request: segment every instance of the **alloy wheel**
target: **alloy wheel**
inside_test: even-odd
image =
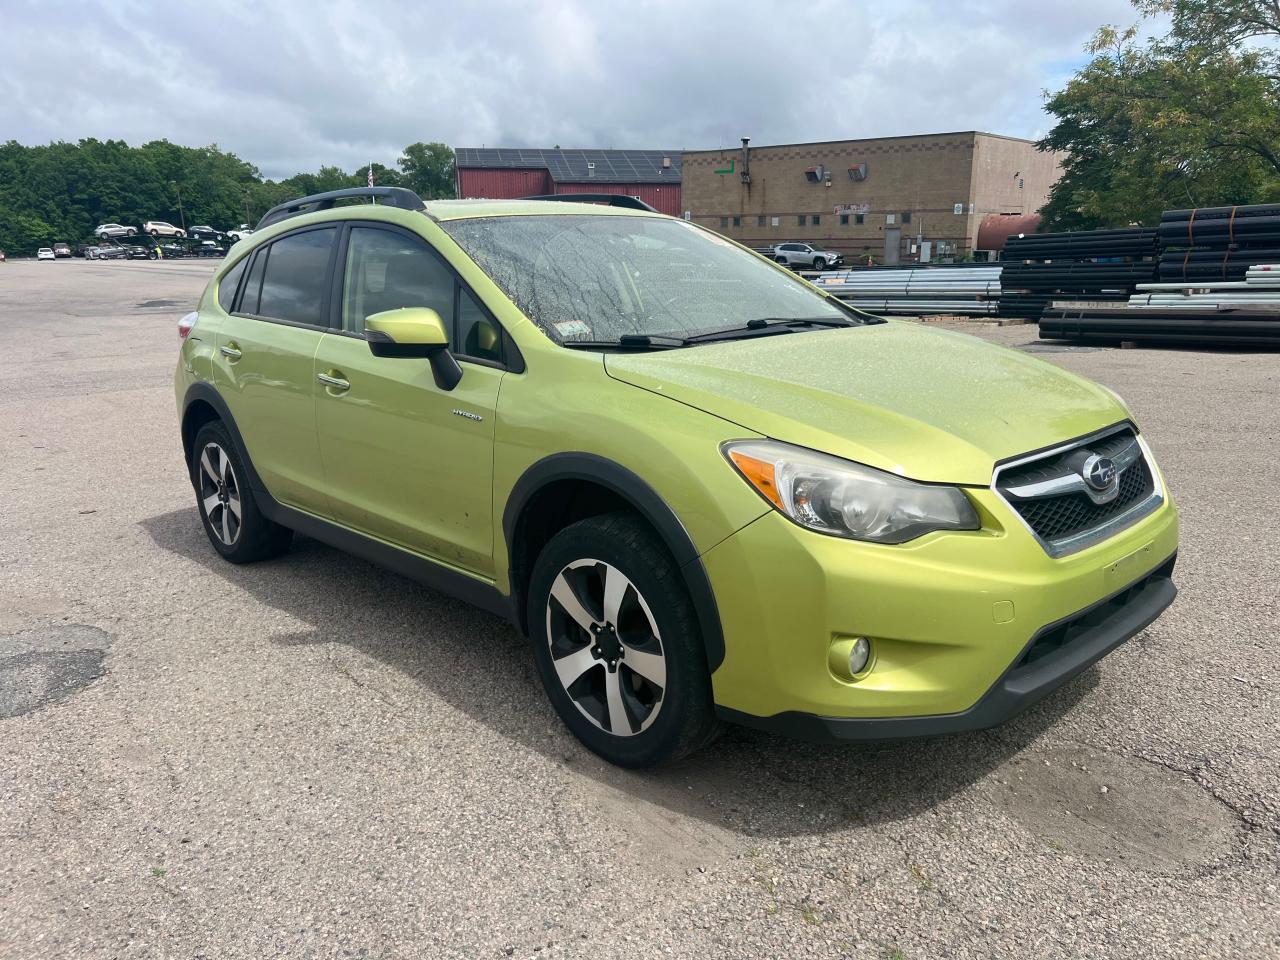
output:
[[[242,525],[241,489],[230,458],[219,444],[211,442],[205,445],[199,458],[199,497],[211,530],[220,542],[227,547],[233,547],[239,538]]]
[[[597,559],[580,559],[565,566],[553,581],[546,609],[547,639],[556,676],[575,707],[594,725],[615,736],[633,736],[646,730],[659,715],[667,683],[666,662],[660,632],[647,602],[631,580],[618,568]]]

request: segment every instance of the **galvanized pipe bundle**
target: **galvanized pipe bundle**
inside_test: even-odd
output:
[[[997,312],[1001,288],[999,266],[951,266],[944,267],[916,266],[899,268],[874,268],[824,272],[814,280],[816,284],[859,309],[874,313],[921,315],[934,314],[989,315]]]

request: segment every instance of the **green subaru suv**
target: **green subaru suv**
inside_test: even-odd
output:
[[[592,750],[616,764],[639,767],[671,760],[707,744],[726,721],[811,739],[893,738],[987,728],[1022,710],[1150,624],[1172,601],[1178,516],[1143,436],[1116,394],[1030,356],[961,335],[862,314],[746,248],[624,196],[425,202],[403,188],[364,188],[306,197],[274,209],[234,248],[180,328],[183,340],[175,381],[182,440],[201,519],[213,548],[234,564],[280,555],[296,530],[503,615],[528,636],[547,693],[560,718]]]

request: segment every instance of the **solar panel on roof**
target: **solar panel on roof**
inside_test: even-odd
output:
[[[679,183],[681,178],[681,155],[678,151],[573,149],[567,150],[528,148],[458,148],[455,152],[458,165],[463,168],[518,169],[540,168],[548,170],[555,181],[566,183],[605,182],[640,183]],[[669,159],[670,166],[663,168],[663,158]],[[594,163],[594,169],[588,167],[588,163]]]

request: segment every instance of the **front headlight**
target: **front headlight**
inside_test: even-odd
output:
[[[801,526],[824,534],[889,544],[904,543],[935,530],[975,530],[981,527],[976,512],[965,494],[956,487],[924,484],[845,460],[776,441],[733,441],[722,446],[723,453],[744,479],[778,510]]]

